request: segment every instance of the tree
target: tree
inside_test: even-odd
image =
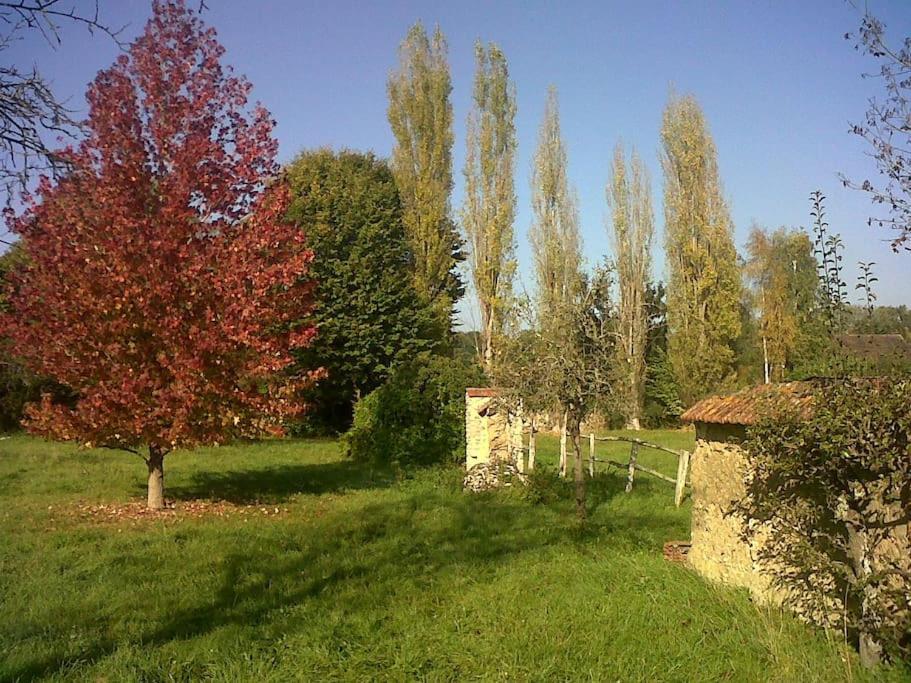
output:
[[[759,318],[759,338],[762,348],[763,376],[766,383],[783,381],[795,366],[795,360],[806,355],[807,350],[814,346],[814,336],[820,331],[812,326],[818,299],[818,283],[812,242],[804,231],[792,231],[782,228],[770,233],[755,225],[751,231],[747,246],[748,258],[745,268],[745,274],[751,286],[752,299]]]
[[[692,96],[677,97],[672,95],[664,113],[662,129],[667,267],[669,272],[667,289],[668,355],[680,388],[681,397],[687,405],[719,388],[734,372],[734,346],[740,330],[741,281],[733,239],[733,227],[720,185],[715,146],[698,103]]]
[[[466,183],[466,195],[462,213],[462,221],[471,246],[470,263],[481,315],[481,354],[486,372],[491,373],[497,340],[502,335],[511,304],[513,275],[515,270],[513,226],[516,200],[514,186],[515,129],[514,122],[516,107],[514,85],[510,82],[506,58],[496,45],[490,44],[486,49],[479,41],[475,47],[477,65],[474,86],[474,108],[468,120],[468,148],[464,172]]]
[[[612,179],[607,188],[608,202],[612,209],[612,232],[619,290],[617,362],[622,396],[620,402],[627,428],[638,430],[643,412],[646,366],[646,346],[648,330],[648,311],[646,307],[646,293],[650,275],[651,256],[650,252],[654,229],[654,221],[648,173],[634,150],[628,171],[623,147],[618,144],[615,150]]]
[[[576,201],[567,179],[567,156],[560,128],[559,108],[556,89],[552,86],[548,90],[543,120],[540,128],[532,175],[532,204],[534,219],[529,234],[534,259],[538,302],[541,313],[546,318],[565,302],[571,300],[579,283],[582,257]]]
[[[30,187],[37,174],[56,175],[66,170],[65,159],[56,153],[49,141],[56,136],[74,140],[80,131],[80,123],[74,119],[74,112],[56,97],[48,83],[33,64],[28,70],[7,62],[0,66],[0,182],[5,196],[5,203],[8,207],[17,193]],[[60,30],[63,24],[78,24],[93,32],[100,32],[119,42],[120,31],[101,20],[98,2],[66,3],[62,0],[12,0],[0,2],[0,53],[8,49],[27,31],[38,31],[54,49],[62,42]]]
[[[885,99],[870,98],[864,123],[852,124],[851,131],[865,140],[871,147],[871,153],[882,180],[878,185],[867,179],[858,184],[842,176],[843,184],[868,192],[873,203],[881,206],[888,212],[888,216],[870,217],[868,225],[893,229],[897,234],[891,245],[896,252],[901,248],[911,251],[911,78],[911,37],[905,37],[898,47],[891,46],[886,41],[884,24],[869,13],[865,13],[858,35],[846,34],[846,38],[855,40],[855,49],[877,60],[879,65],[878,71],[871,75],[880,78],[885,88]]]
[[[453,305],[465,292],[457,267],[463,259],[461,238],[451,216],[450,199],[452,188],[452,106],[450,101],[451,85],[445,38],[438,27],[430,40],[422,24],[417,23],[410,30],[399,51],[400,69],[390,76],[387,85],[389,100],[387,115],[396,140],[392,156],[392,168],[402,201],[404,226],[415,258],[415,279],[418,291],[436,309],[446,333],[450,330]]]
[[[25,407],[29,403],[40,399],[42,393],[53,392],[64,398],[59,387],[52,382],[35,377],[12,355],[11,342],[5,331],[0,334],[0,431],[13,430],[18,428],[22,419]],[[7,280],[11,280],[13,274],[27,265],[28,259],[21,241],[17,241],[5,252],[0,256],[0,314],[8,310],[8,303],[5,293]]]
[[[349,426],[355,401],[381,385],[397,362],[434,347],[433,316],[428,304],[418,297],[414,285],[415,258],[407,240],[402,209],[395,181],[387,164],[368,153],[345,151],[335,153],[325,149],[301,153],[286,169],[293,195],[287,216],[307,232],[308,244],[316,255],[310,271],[316,282],[316,307],[306,320],[320,331],[313,344],[296,352],[297,365],[303,369],[320,364],[329,375],[308,393],[320,427],[343,431]]]
[[[508,388],[507,399],[533,410],[548,408],[554,400],[566,415],[566,427],[573,453],[573,467],[577,515],[583,523],[586,518],[586,492],[580,438],[581,423],[598,408],[606,406],[611,399],[615,334],[610,297],[611,275],[607,266],[601,266],[588,278],[579,272],[580,284],[572,289],[572,296],[560,301],[549,311],[546,319],[541,318],[543,311],[529,302],[522,309],[526,314],[526,332],[518,334],[507,340],[506,351],[496,367],[498,383]]]
[[[678,418],[685,409],[679,397],[679,388],[667,355],[667,326],[666,291],[663,282],[654,282],[647,285],[645,298],[648,317],[646,344],[646,369],[644,411],[651,427],[678,424]]]
[[[911,557],[907,530],[911,524],[911,408],[908,398],[911,382],[907,377],[896,376],[874,380],[856,379],[818,381],[808,388],[810,411],[787,405],[783,411],[773,410],[749,430],[745,447],[749,457],[747,495],[736,511],[751,522],[744,525],[744,535],[751,540],[760,540],[756,558],[806,617],[842,632],[859,644],[861,661],[868,666],[878,663],[882,655],[901,662],[911,654]],[[843,603],[833,611],[833,597]]]
[[[532,200],[534,219],[529,234],[535,266],[537,293],[538,321],[549,321],[575,299],[582,280],[581,269],[582,259],[576,202],[567,178],[567,156],[560,127],[559,108],[556,90],[552,85],[548,91],[542,124],[540,128],[532,175]],[[567,427],[567,413],[561,409],[561,430],[565,436]],[[565,460],[561,458],[561,469],[565,470]],[[546,408],[551,411],[558,406],[551,405]]]
[[[164,457],[171,449],[282,430],[281,423],[304,408],[296,394],[314,378],[315,370],[289,376],[290,352],[311,342],[313,327],[294,325],[310,309],[312,285],[305,277],[312,257],[301,232],[283,221],[290,193],[284,183],[271,181],[278,172],[272,119],[262,106],[247,110],[248,81],[229,75],[220,62],[223,51],[214,34],[181,2],[155,2],[146,30],[111,67],[100,72],[88,90],[87,138],[76,148],[61,153],[72,170],[55,184],[45,177],[35,200],[13,224],[29,255],[29,265],[12,276],[9,313],[2,319],[17,356],[36,375],[55,378],[75,394],[73,405],[53,403],[48,396],[28,410],[27,429],[46,436],[135,452],[147,461],[149,508],[163,507]]]

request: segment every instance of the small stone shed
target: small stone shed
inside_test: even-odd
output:
[[[504,402],[500,400],[502,392],[494,388],[466,388],[466,469],[470,470],[476,465],[497,460],[504,462],[515,462],[521,471],[523,439],[522,433],[523,423],[521,415],[507,409]]]
[[[772,405],[790,404],[808,410],[812,386],[805,383],[794,382],[782,384],[757,386],[726,396],[711,397],[699,402],[683,413],[681,420],[695,424],[696,446],[691,460],[692,512],[691,547],[688,558],[692,566],[705,577],[728,584],[748,588],[757,599],[777,601],[780,597],[771,587],[768,576],[760,572],[755,560],[755,548],[741,539],[742,523],[737,516],[728,514],[735,502],[742,499],[746,493],[744,479],[747,472],[748,460],[742,446],[748,426],[755,423],[761,413]]]

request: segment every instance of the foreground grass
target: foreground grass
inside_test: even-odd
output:
[[[59,679],[125,681],[192,680],[442,680],[805,681],[867,680],[853,654],[832,637],[774,611],[755,609],[744,593],[709,585],[691,572],[661,559],[662,542],[689,537],[689,508],[673,508],[671,486],[642,476],[631,495],[622,494],[625,473],[606,469],[590,484],[591,524],[582,532],[576,527],[567,485],[545,479],[535,490],[544,503],[534,504],[516,492],[475,496],[461,494],[459,469],[431,469],[404,480],[343,461],[333,441],[286,441],[172,454],[165,463],[169,498],[210,499],[279,507],[280,515],[234,515],[197,519],[102,522],[72,514],[78,504],[123,502],[143,496],[143,465],[134,457],[70,447],[18,436],[0,442],[0,680]],[[647,435],[666,444],[686,448],[693,435],[667,432]],[[540,461],[554,462],[557,441],[543,438]],[[656,455],[653,464],[673,474],[673,463]],[[899,681],[907,673],[894,668],[879,674]],[[625,461],[623,448],[610,456]]]

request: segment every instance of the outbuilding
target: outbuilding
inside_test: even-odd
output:
[[[465,401],[466,447],[466,470],[470,470],[475,466],[492,462],[515,463],[521,473],[522,467],[523,426],[522,415],[517,411],[509,409],[504,400],[501,391],[495,388],[467,388]]]
[[[726,396],[715,396],[702,400],[683,413],[681,420],[695,424],[696,444],[691,463],[692,509],[691,546],[688,557],[691,566],[705,577],[728,584],[748,588],[756,598],[775,601],[778,596],[771,586],[769,576],[761,571],[756,561],[756,540],[751,544],[743,540],[744,520],[733,512],[735,505],[746,496],[745,478],[747,474],[748,458],[743,446],[748,427],[756,422],[765,411],[786,405],[807,409],[811,398],[811,385],[800,382],[757,386]]]

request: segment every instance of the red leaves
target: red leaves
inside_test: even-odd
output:
[[[56,185],[41,183],[38,201],[14,222],[31,258],[31,266],[16,276],[5,326],[18,354],[31,369],[71,387],[78,398],[73,408],[43,403],[30,409],[28,428],[44,434],[107,445],[167,444],[190,445],[273,430],[285,417],[301,412],[298,391],[319,373],[285,378],[291,349],[308,344],[316,331],[292,326],[310,312],[313,286],[306,277],[312,257],[300,230],[283,222],[290,194],[282,181],[268,186],[278,171],[271,116],[260,106],[247,110],[248,83],[218,64],[224,49],[183,2],[157,2],[143,36],[89,87],[88,138],[68,154],[74,171]]]

